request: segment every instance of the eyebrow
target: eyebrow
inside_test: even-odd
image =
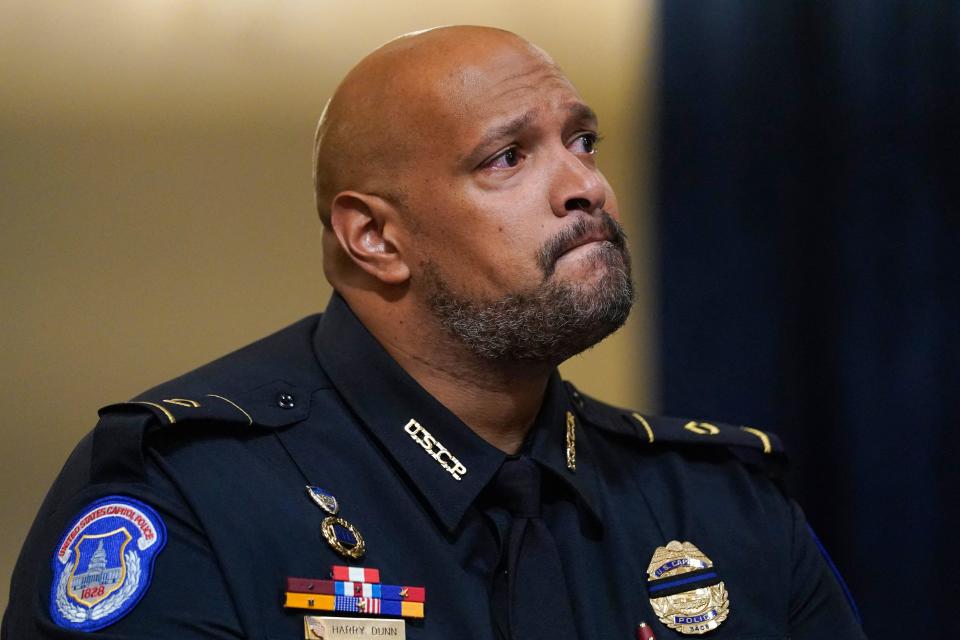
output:
[[[515,137],[521,131],[528,127],[535,118],[536,114],[535,110],[531,110],[502,124],[496,126],[486,132],[479,143],[462,157],[463,161],[475,162],[479,160],[478,156],[489,146],[502,139]],[[596,125],[598,121],[597,115],[592,108],[585,104],[577,102],[568,106],[569,121],[587,122]]]
[[[598,116],[592,108],[585,104],[579,102],[571,104],[568,108],[568,112],[570,113],[570,119],[575,121],[588,122],[594,125],[598,125]]]

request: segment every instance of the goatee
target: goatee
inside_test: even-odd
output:
[[[473,353],[487,360],[540,362],[555,365],[593,346],[624,324],[629,314],[634,298],[630,258],[623,229],[608,213],[602,212],[595,217],[583,218],[544,244],[537,253],[537,262],[545,276],[540,284],[531,290],[511,293],[493,301],[471,298],[453,291],[434,262],[427,262],[423,272],[431,311],[443,326]],[[586,257],[594,270],[603,271],[598,279],[588,284],[553,280],[554,267],[558,258],[581,239],[600,230],[609,240],[599,243]]]

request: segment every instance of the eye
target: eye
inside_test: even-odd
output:
[[[510,147],[495,156],[485,163],[486,168],[496,169],[500,170],[513,168],[519,165],[523,157],[517,147]]]
[[[576,153],[582,153],[592,155],[597,152],[597,147],[601,140],[600,134],[590,132],[580,134],[570,143],[572,150]]]

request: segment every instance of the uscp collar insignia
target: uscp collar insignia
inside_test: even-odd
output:
[[[684,634],[703,634],[716,628],[725,621],[729,614],[729,599],[726,589],[710,559],[690,542],[671,541],[664,547],[657,547],[648,568],[648,590],[653,610],[665,625]]]
[[[108,496],[90,504],[70,525],[56,548],[53,560],[53,576],[50,601],[51,618],[59,627],[88,632],[106,627],[130,612],[146,591],[150,583],[154,560],[166,542],[165,525],[153,509],[137,500],[122,496]]]

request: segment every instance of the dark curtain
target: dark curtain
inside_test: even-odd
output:
[[[657,189],[661,269],[663,410],[667,413],[772,429],[783,437],[792,459],[789,485],[855,594],[870,638],[960,638],[960,516],[960,76],[960,2],[907,1],[665,0],[661,4],[660,94]]]

